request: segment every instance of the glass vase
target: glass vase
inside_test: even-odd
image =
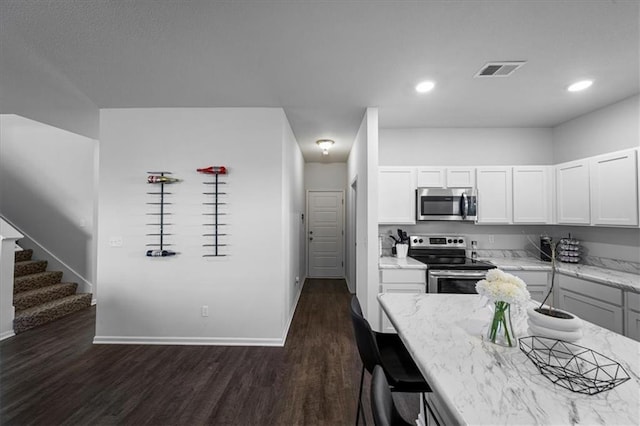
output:
[[[510,304],[502,301],[496,301],[494,307],[494,313],[488,329],[487,337],[489,341],[495,344],[508,347],[516,347],[518,343],[512,326]]]

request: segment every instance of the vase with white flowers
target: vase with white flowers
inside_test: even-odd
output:
[[[488,340],[495,344],[511,347],[517,346],[517,341],[511,321],[511,306],[514,305],[519,308],[523,307],[530,299],[530,295],[524,282],[519,278],[511,274],[506,273],[499,269],[492,269],[487,272],[485,279],[481,280],[476,283],[476,290],[478,294],[485,297],[492,303],[494,308],[493,317],[489,325],[487,335]]]

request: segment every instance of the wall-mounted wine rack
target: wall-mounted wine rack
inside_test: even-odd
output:
[[[166,171],[155,171],[148,172],[147,183],[158,187],[159,191],[146,192],[150,195],[159,196],[159,200],[145,203],[148,205],[157,206],[157,210],[146,214],[149,216],[158,218],[157,223],[147,223],[147,226],[157,227],[159,231],[145,234],[151,237],[158,237],[158,242],[146,244],[146,246],[151,248],[146,251],[146,256],[151,257],[162,257],[173,256],[177,254],[175,251],[166,249],[173,245],[167,243],[165,237],[173,235],[166,232],[166,227],[174,224],[166,222],[166,216],[170,216],[172,213],[167,211],[167,206],[173,204],[166,201],[166,196],[173,193],[165,191],[165,185],[178,182],[181,180],[168,176],[173,173]]]
[[[211,176],[214,180],[202,182],[207,186],[207,190],[203,194],[212,197],[212,201],[207,201],[202,204],[206,206],[211,206],[213,211],[207,211],[202,214],[209,217],[213,220],[202,225],[207,229],[203,235],[206,238],[212,238],[212,242],[206,242],[203,247],[211,247],[214,253],[205,253],[202,257],[221,257],[227,255],[221,253],[221,248],[227,245],[221,242],[221,237],[228,235],[221,229],[227,225],[221,222],[220,217],[227,214],[221,210],[226,203],[221,201],[221,196],[226,195],[226,192],[220,192],[220,186],[227,184],[219,178],[227,174],[227,168],[224,166],[208,166],[210,167],[196,169],[199,173]]]

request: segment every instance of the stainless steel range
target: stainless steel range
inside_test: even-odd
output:
[[[496,267],[489,263],[470,259],[466,257],[467,237],[446,235],[415,235],[410,237],[409,256],[427,265],[427,293],[451,293],[472,294],[476,293],[475,286],[476,282],[485,277],[486,271]]]

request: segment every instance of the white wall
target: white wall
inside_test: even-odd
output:
[[[305,231],[303,217],[305,210],[305,196],[304,159],[289,123],[285,118],[283,122],[283,163],[282,174],[283,180],[282,184],[283,200],[283,244],[285,256],[285,268],[284,272],[286,292],[285,309],[283,313],[287,328],[292,318],[306,275],[305,261],[306,257]]]
[[[392,129],[386,128],[379,131],[380,144],[379,148],[380,166],[423,166],[506,165],[539,165],[552,164],[552,130],[547,128],[436,128]]]
[[[326,190],[345,191],[347,186],[347,180],[348,170],[347,163],[323,163],[313,162],[305,164],[304,172],[305,178],[305,188],[307,191],[312,190]]]
[[[367,108],[349,155],[347,164],[349,185],[355,181],[357,182],[357,206],[351,206],[352,196],[347,197],[347,217],[349,221],[347,229],[353,229],[352,212],[355,207],[357,217],[355,243],[352,238],[352,233],[348,232],[347,253],[349,277],[349,282],[353,283],[353,260],[355,260],[355,292],[362,306],[363,312],[374,329],[379,323],[377,293],[378,295],[378,252],[377,239],[378,227],[377,222],[378,178],[377,174],[378,166],[378,108]]]
[[[100,190],[99,201],[98,280],[100,288],[100,302],[97,309],[96,342],[283,345],[288,320],[286,316],[289,285],[296,265],[294,213],[300,206],[300,199],[283,188],[290,187],[289,181],[302,178],[302,168],[281,108],[168,108],[164,109],[107,109],[101,111]],[[174,235],[167,238],[179,255],[169,258],[145,258],[146,246],[154,237],[144,235],[157,229],[146,225],[152,219],[146,214],[155,208],[146,204],[156,197],[145,193],[159,188],[146,183],[147,171],[170,170],[184,182],[166,186],[172,195],[168,196],[171,226],[166,230]],[[224,187],[227,215],[221,217],[228,235],[220,240],[228,245],[220,249],[227,257],[203,258],[203,254],[213,252],[201,245],[211,240],[202,237],[208,217],[202,215],[208,207],[202,205],[212,197],[201,194],[205,189],[204,181],[212,178],[197,173],[196,168],[210,165],[226,165],[229,171]],[[113,237],[122,238],[122,247],[111,247],[109,242]],[[209,306],[209,317],[201,317],[202,305]]]
[[[21,242],[24,248],[34,248],[34,258],[48,258],[54,269],[62,268],[65,272],[63,280],[78,281],[80,292],[92,292],[95,279],[95,226],[94,222],[96,185],[95,180],[95,158],[97,154],[97,141],[41,123],[15,115],[0,115],[0,213],[21,230],[25,237]]]
[[[0,114],[16,114],[97,140],[99,133],[99,111],[97,106],[42,55],[30,48],[26,42],[14,31],[2,31],[0,43],[0,58],[2,58],[0,73],[0,91],[2,98],[0,105]]]
[[[554,163],[559,163],[639,146],[640,142],[640,95],[635,95],[624,100],[576,118],[553,128],[553,155]]]

